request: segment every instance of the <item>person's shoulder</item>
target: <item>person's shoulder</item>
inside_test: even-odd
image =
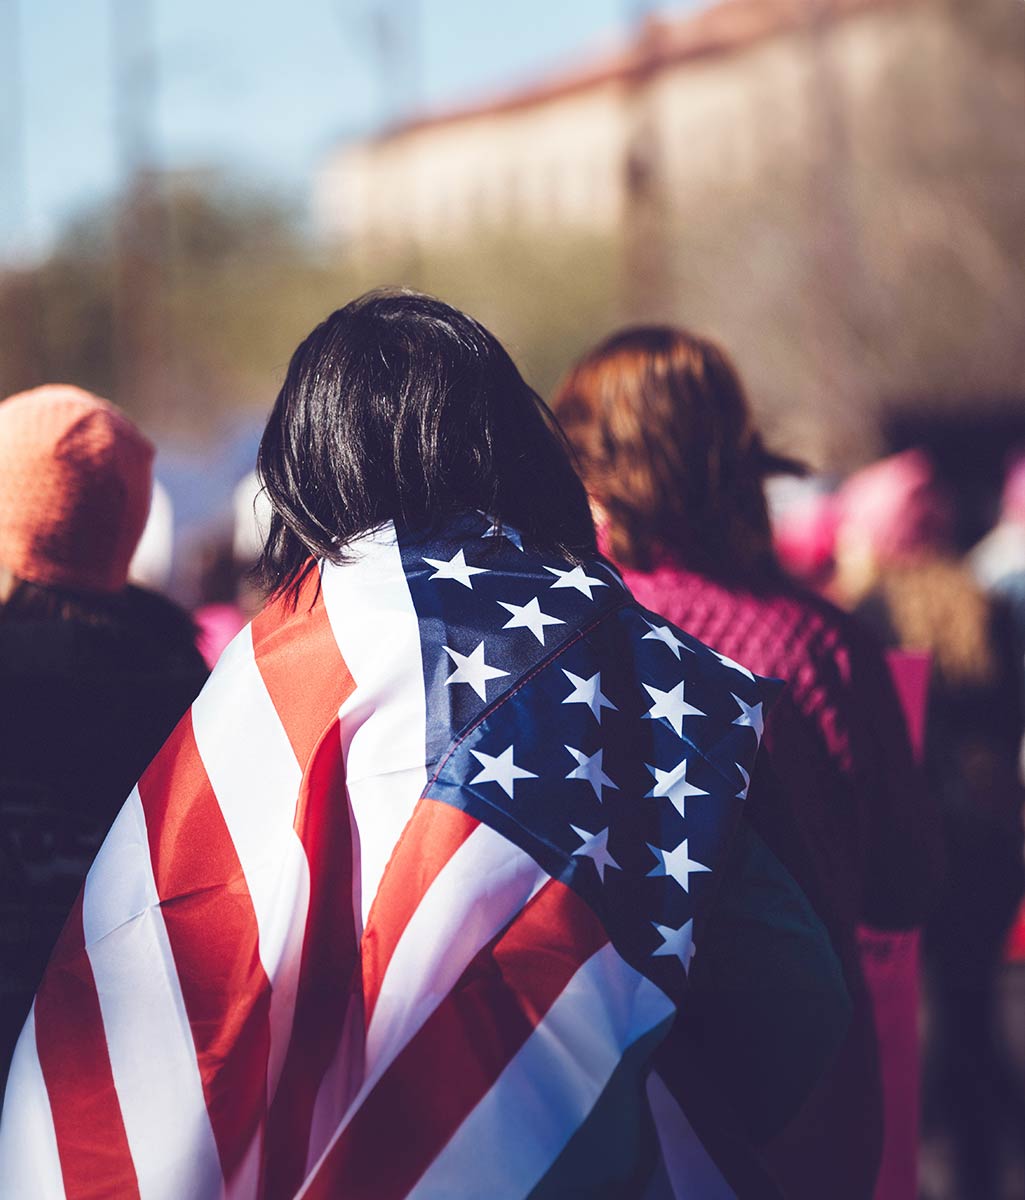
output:
[[[757,594],[753,601],[758,620],[752,620],[750,638],[758,643],[764,658],[776,672],[789,680],[792,697],[799,707],[824,702],[828,696],[834,701],[851,687],[855,677],[876,676],[885,666],[883,646],[876,634],[857,616],[844,610],[830,600],[796,582],[784,581],[771,590]]]
[[[829,599],[799,583],[787,581],[763,598],[765,605],[787,619],[801,635],[801,641],[810,648],[853,647],[876,642],[858,618]]]
[[[859,621],[850,613],[831,600],[797,583],[792,583],[781,595],[781,603],[787,604],[800,619],[808,623],[813,630],[823,632],[842,640],[860,640],[863,635],[863,629]]]
[[[170,667],[197,672],[205,676],[207,669],[198,648],[199,631],[190,614],[173,600],[157,592],[131,584],[125,591],[119,615],[120,634],[126,643],[140,647],[143,652],[143,659],[150,667],[161,663]]]

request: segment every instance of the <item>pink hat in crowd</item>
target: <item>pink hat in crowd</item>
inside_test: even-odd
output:
[[[99,397],[69,385],[48,385],[15,395],[0,403],[0,563],[17,577],[33,582],[112,594],[125,586],[129,563],[146,521],[151,498],[153,446],[123,413]]]
[[[1001,519],[1025,525],[1025,452],[1020,452],[1013,458],[1008,467],[1003,487],[1001,505]]]
[[[805,493],[786,506],[772,513],[773,540],[778,557],[788,573],[811,584],[827,576],[832,570],[836,543],[837,511],[834,497],[827,492],[808,489]]]
[[[924,550],[941,548],[950,542],[953,531],[953,509],[947,494],[939,482],[931,460],[922,450],[912,449],[878,461],[852,474],[837,492],[838,523],[842,532],[853,532],[871,548],[876,559],[883,563],[904,561]]]

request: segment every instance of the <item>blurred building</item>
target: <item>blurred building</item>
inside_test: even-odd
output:
[[[1025,6],[1017,0],[719,0],[695,13],[649,19],[624,43],[475,104],[424,115],[335,148],[313,183],[318,225],[336,258],[371,281],[402,279],[465,304],[505,336],[548,388],[572,357],[617,322],[644,320],[678,321],[719,337],[734,351],[769,436],[820,466],[848,467],[885,448],[887,424],[902,412],[947,423],[952,412],[975,424],[990,413],[996,429],[1021,412],[1025,359],[1025,120],[1021,47],[1025,38]]]
[[[828,36],[857,87],[877,66],[874,48],[908,18],[909,0],[728,0],[681,18],[650,17],[632,40],[526,85],[480,102],[418,117],[365,140],[343,144],[330,157],[317,182],[315,203],[321,231],[369,256],[413,242],[431,246],[460,241],[488,230],[613,232],[623,226],[633,194],[657,171],[659,187],[671,193],[694,194],[709,186],[748,187],[817,140],[822,81],[809,58],[809,41]]]

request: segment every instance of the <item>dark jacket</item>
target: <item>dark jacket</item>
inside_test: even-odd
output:
[[[132,587],[119,597],[101,601],[96,613],[79,612],[69,618],[0,608],[0,1078],[5,1074],[8,1060],[57,936],[95,854],[130,789],[205,682],[207,670],[195,646],[195,630],[187,615],[166,599]]]

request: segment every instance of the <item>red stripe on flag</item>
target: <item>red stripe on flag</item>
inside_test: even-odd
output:
[[[308,573],[295,604],[283,597],[273,601],[252,623],[256,665],[304,775],[293,825],[305,851],[310,877],[310,892],[291,1035],[268,1117],[264,1147],[263,1194],[269,1199],[294,1195],[305,1167],[313,1111],[319,1087],[336,1051],[352,998],[358,957],[358,931],[354,914],[352,837],[337,712],[356,686],[333,635],[317,571]]]
[[[326,731],[304,777],[295,828],[305,848],[310,867],[311,887],[291,1040],[269,1113],[265,1138],[264,1197],[269,1200],[294,1196],[301,1184],[306,1162],[312,1117],[318,1090],[338,1046],[350,1004],[360,1002],[358,934],[354,920],[352,889],[352,839],[348,811],[338,719]]]
[[[95,981],[84,943],[83,897],[80,893],[57,943],[35,1000],[36,1050],[48,1094],[67,1200],[100,1196],[139,1197],[138,1183],[114,1082]]]
[[[258,669],[300,765],[304,768],[325,730],[355,686],[332,632],[317,570],[312,570],[303,581],[295,606],[284,596],[273,600],[252,622],[252,638]]]
[[[369,913],[362,946],[365,1021],[368,1026],[378,998],[387,968],[399,940],[415,910],[443,868],[480,823],[462,810],[451,805],[431,800],[422,800],[397,845]]]
[[[146,819],[155,882],[195,1046],[206,1103],[225,1178],[231,1180],[266,1112],[266,1067],[269,1053],[269,982],[260,959],[258,923],[242,867],[195,743],[191,712],[186,714],[140,781],[139,790]]]
[[[453,989],[383,1075],[313,1175],[304,1195],[309,1200],[330,1200],[341,1195],[351,1200],[395,1200],[405,1197],[458,1128],[492,1086],[584,962],[607,943],[607,935],[596,915],[573,890],[551,880],[497,938],[476,957]]]

